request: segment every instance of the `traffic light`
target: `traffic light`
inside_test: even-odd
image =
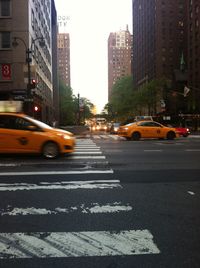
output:
[[[38,112],[39,110],[39,106],[35,105],[34,106],[34,112]]]
[[[36,88],[36,79],[31,79],[30,88],[32,89]]]

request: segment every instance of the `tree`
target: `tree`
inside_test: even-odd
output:
[[[136,115],[144,115],[146,114],[151,115],[155,115],[160,109],[160,104],[162,99],[165,94],[166,89],[170,87],[169,82],[166,78],[152,80],[141,88],[137,89],[133,87],[133,82],[132,77],[123,77],[115,83],[112,89],[112,92],[110,100],[108,104],[106,104],[105,109],[107,109],[109,117],[113,119],[123,121],[123,120],[132,119]]]
[[[72,89],[68,86],[64,85],[64,84],[61,80],[59,84],[60,96],[60,124],[63,125],[73,125],[75,122],[75,103]]]
[[[130,114],[133,110],[133,95],[134,97],[133,90],[133,81],[131,76],[127,76],[120,79],[115,83],[112,89],[112,91],[110,101],[108,107],[111,112],[113,117],[122,118],[124,118],[130,115]]]

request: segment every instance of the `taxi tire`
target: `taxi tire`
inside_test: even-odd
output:
[[[42,154],[44,158],[49,159],[54,159],[58,157],[59,155],[59,149],[58,145],[54,142],[48,141],[50,142],[47,142],[43,145],[42,150]]]
[[[167,139],[169,140],[173,140],[176,136],[176,135],[173,131],[169,131],[167,134]]]
[[[138,132],[133,132],[131,138],[132,140],[136,141],[140,140],[141,136],[142,135]]]

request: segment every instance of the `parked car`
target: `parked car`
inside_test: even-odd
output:
[[[60,129],[53,128],[50,126],[25,114],[13,113],[0,113],[0,153],[34,153],[43,155],[45,158],[52,159],[58,157],[60,154],[71,153],[74,151],[75,141],[74,135],[70,132]]]
[[[165,126],[157,122],[150,120],[152,121],[141,121],[130,123],[126,125],[122,126],[119,127],[118,131],[118,135],[124,137],[128,140],[138,140],[141,138],[155,138],[162,139],[166,138],[167,139],[172,140],[177,137],[179,137],[179,135],[175,128]]]

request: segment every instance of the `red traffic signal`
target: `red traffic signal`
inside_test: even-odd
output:
[[[40,106],[34,105],[34,112],[38,112],[40,110],[39,107]]]
[[[31,88],[32,89],[36,88],[37,82],[36,84],[36,79],[31,79],[30,89]]]

